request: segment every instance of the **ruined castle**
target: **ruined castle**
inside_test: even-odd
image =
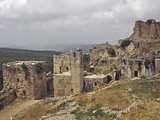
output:
[[[146,21],[137,21],[135,25],[134,30],[132,35],[125,39],[120,41],[118,46],[111,45],[107,43],[95,45],[91,50],[87,53],[80,49],[73,50],[62,54],[53,56],[53,68],[51,71],[48,63],[44,61],[20,61],[3,64],[3,88],[0,92],[0,106],[8,104],[13,100],[17,98],[22,99],[26,98],[29,99],[41,99],[50,96],[58,97],[63,96],[67,96],[79,94],[82,92],[87,92],[92,91],[99,88],[107,86],[111,81],[137,78],[147,76],[151,76],[160,73],[160,49],[159,51],[160,43],[160,22],[156,22],[155,20],[148,20]]]

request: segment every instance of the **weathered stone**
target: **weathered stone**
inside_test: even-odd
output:
[[[3,73],[4,91],[9,91],[10,89],[15,90],[15,93],[18,98],[25,98],[40,99],[46,96],[47,94],[47,74],[49,71],[48,65],[46,62],[40,61],[20,61],[16,62],[13,62],[5,64],[3,64]]]
[[[81,50],[78,50],[71,52],[67,54],[56,56],[54,56],[54,89],[54,95],[57,96],[66,96],[79,93],[82,91],[83,86],[83,69],[84,65],[83,64],[83,59],[82,52]]]
[[[135,40],[142,41],[140,40],[146,41],[150,41],[160,39],[160,22],[156,22],[155,20],[147,20],[146,22],[142,21],[137,21],[135,25],[134,32],[132,36],[132,39]]]

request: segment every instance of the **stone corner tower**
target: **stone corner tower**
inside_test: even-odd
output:
[[[83,62],[82,58],[83,60],[82,50],[79,49],[77,50],[73,52],[72,51],[71,60],[71,90],[73,94],[78,94],[82,91],[83,85]]]

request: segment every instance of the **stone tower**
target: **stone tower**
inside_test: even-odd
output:
[[[75,94],[80,93],[82,91],[83,77],[83,64],[82,60],[83,62],[82,58],[83,60],[82,55],[82,50],[77,50],[73,52],[71,56],[71,86],[72,90],[71,91]]]
[[[80,93],[82,90],[83,86],[83,68],[84,66],[82,60],[83,62],[82,51],[80,50],[77,50],[64,54],[56,56],[54,56],[54,62],[53,60],[54,68],[54,76],[53,74],[54,80],[54,96],[67,96]]]

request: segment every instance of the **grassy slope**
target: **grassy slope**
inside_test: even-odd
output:
[[[150,79],[152,80],[144,80],[126,81],[122,81],[115,84],[112,87],[98,91],[90,93],[85,93],[74,97],[74,101],[78,102],[80,106],[79,110],[73,113],[77,116],[78,120],[84,120],[83,117],[90,116],[92,113],[89,111],[94,109],[99,110],[99,111],[93,115],[98,115],[97,116],[97,120],[113,120],[115,117],[111,115],[105,115],[100,111],[97,106],[100,105],[104,107],[108,107],[112,109],[113,110],[117,110],[124,109],[130,105],[138,99],[144,102],[144,104],[143,105],[139,105],[128,113],[122,115],[123,119],[121,120],[158,120],[160,115],[160,102],[157,101],[157,98],[160,98],[160,80],[156,80]],[[39,120],[40,116],[45,115],[48,113],[54,113],[56,109],[51,106],[52,105],[42,104],[36,104],[31,107],[22,115],[21,120],[28,120],[26,119],[35,120]],[[136,96],[136,98],[134,97],[132,96]]]
[[[126,120],[159,120],[156,118],[159,118],[160,114],[160,102],[157,102],[156,99],[159,98],[160,98],[160,81],[156,80],[157,81],[146,80],[142,80],[140,81],[126,81],[113,86],[113,87],[104,90],[91,95],[84,94],[80,96],[77,96],[76,101],[77,101],[85,106],[81,111],[87,111],[91,108],[92,108],[99,104],[103,106],[104,107],[105,106],[110,108],[113,110],[119,110],[127,108],[132,103],[138,99],[142,100],[144,103],[144,105],[140,105],[137,109],[134,109],[129,113],[123,115],[123,119]],[[102,117],[97,120],[105,119],[108,120],[107,118]],[[135,99],[133,96],[133,95],[137,97]],[[129,91],[129,89],[131,90],[133,91]]]

